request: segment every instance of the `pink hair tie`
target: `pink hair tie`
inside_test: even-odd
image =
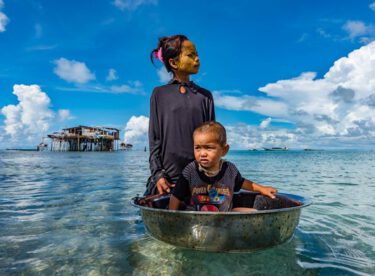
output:
[[[164,63],[162,55],[162,47],[160,47],[159,50],[155,51],[154,54],[155,58],[158,59],[163,63]]]

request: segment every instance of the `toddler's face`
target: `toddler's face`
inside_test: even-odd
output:
[[[226,154],[229,148],[229,145],[221,146],[217,141],[217,136],[215,133],[207,132],[196,132],[193,137],[194,141],[194,153],[196,161],[203,167],[210,170],[218,170],[219,168],[221,158]]]
[[[188,74],[196,74],[199,70],[200,65],[200,61],[195,46],[191,41],[187,40],[185,40],[182,45],[181,53],[178,60],[176,63],[178,68],[177,71]]]

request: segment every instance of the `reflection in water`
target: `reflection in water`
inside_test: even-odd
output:
[[[144,226],[138,210],[130,205],[130,199],[137,194],[142,194],[148,175],[148,156],[145,152],[85,153],[12,152],[2,151],[0,158],[0,274],[54,274],[115,275],[132,274],[141,275],[200,274],[274,275],[359,274],[375,275],[375,206],[372,195],[375,191],[375,152],[238,152],[232,151],[227,158],[236,163],[244,176],[261,183],[274,185],[281,191],[310,196],[315,203],[302,211],[300,222],[294,237],[290,242],[277,247],[252,253],[210,253],[177,248],[155,240],[145,234]],[[200,238],[213,239],[205,234],[211,232],[197,224],[195,231]]]
[[[316,270],[307,271],[296,262],[296,243],[293,241],[271,249],[250,253],[208,253],[204,252],[178,248],[155,240],[149,237],[145,237],[132,243],[129,247],[130,256],[128,260],[130,265],[136,268],[135,273],[141,275],[151,271],[155,275],[218,275],[227,275],[231,274],[238,275],[251,275],[255,274],[280,275],[316,275]]]

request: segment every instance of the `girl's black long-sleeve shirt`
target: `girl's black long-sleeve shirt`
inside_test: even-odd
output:
[[[182,84],[176,80],[172,81],[166,85],[155,88],[151,96],[150,105],[149,140],[150,156],[149,160],[150,164],[151,175],[155,184],[162,176],[172,183],[176,183],[184,167],[194,159],[193,142],[192,134],[195,128],[207,121],[214,121],[215,117],[214,104],[212,94],[207,90],[200,87],[192,82]],[[180,93],[180,86],[185,86],[186,93]]]

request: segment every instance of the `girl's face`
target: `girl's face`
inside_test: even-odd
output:
[[[171,65],[176,69],[177,72],[187,74],[195,74],[199,71],[200,63],[200,62],[197,51],[194,44],[190,41],[189,40],[185,40],[182,45],[181,53],[178,60],[174,61],[175,62],[175,66]]]

